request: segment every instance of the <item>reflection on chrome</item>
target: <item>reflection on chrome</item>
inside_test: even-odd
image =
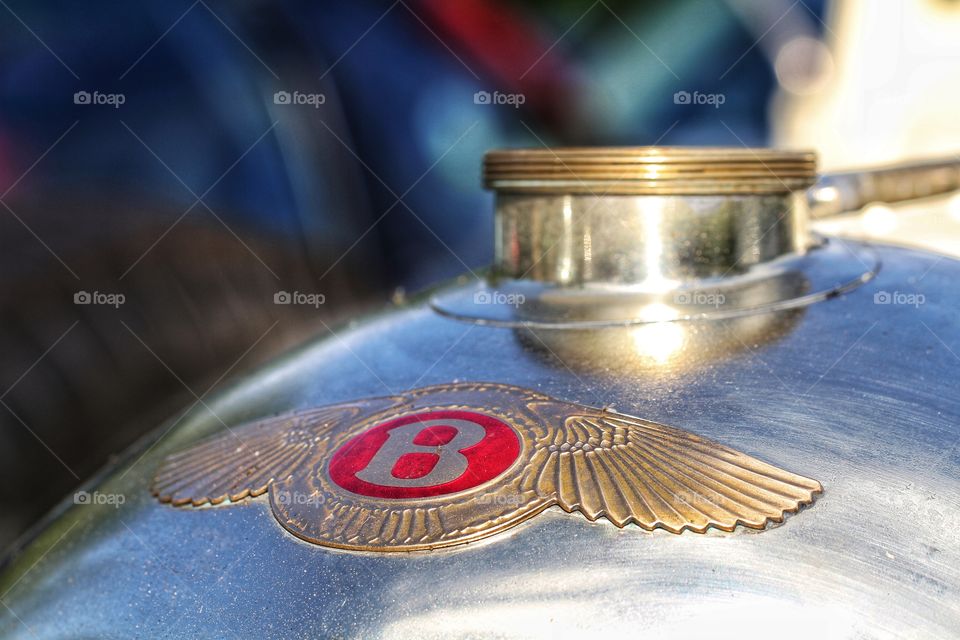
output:
[[[657,322],[631,328],[631,333],[636,351],[639,356],[650,359],[659,364],[667,362],[683,349],[685,329],[681,324],[666,322]]]
[[[655,364],[662,364],[668,362],[682,350],[685,342],[685,334],[689,329],[682,323],[670,322],[678,316],[676,309],[661,303],[654,303],[645,306],[639,313],[648,322],[629,329],[635,352],[640,358],[652,360]]]

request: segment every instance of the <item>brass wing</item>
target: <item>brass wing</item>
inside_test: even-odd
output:
[[[188,449],[167,457],[154,477],[152,492],[160,501],[178,505],[217,505],[227,500],[236,501],[261,495],[274,483],[282,481],[293,475],[305,473],[320,461],[326,450],[328,437],[331,431],[360,417],[402,403],[402,398],[388,397],[366,400],[291,413],[250,423],[218,434]]]
[[[540,417],[544,429],[537,435],[531,459],[520,486],[552,500],[567,512],[579,511],[591,521],[604,517],[619,527],[632,523],[649,530],[661,528],[677,534],[685,530],[704,532],[709,526],[731,532],[738,524],[760,529],[770,521],[781,522],[785,513],[797,511],[800,507],[811,502],[822,489],[820,482],[789,472],[688,432],[618,413],[557,402],[534,402],[527,406]]]
[[[816,481],[781,469],[692,433],[619,413],[555,400],[535,391],[492,383],[455,383],[413,390],[403,396],[369,399],[280,416],[232,429],[164,460],[155,478],[153,492],[161,501],[179,505],[217,504],[261,495],[269,490],[271,510],[284,528],[304,540],[326,546],[365,551],[409,551],[438,548],[476,540],[510,528],[555,505],[593,521],[604,517],[620,528],[632,523],[646,529],[704,532],[711,527],[731,531],[739,524],[760,529],[811,502],[823,487]],[[495,415],[510,424],[522,442],[518,459],[496,479],[459,491],[419,499],[390,499],[348,491],[336,484],[325,470],[332,456],[373,425],[398,416],[451,408]]]

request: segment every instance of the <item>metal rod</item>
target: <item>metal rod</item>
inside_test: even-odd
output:
[[[823,174],[818,182],[806,192],[812,218],[823,218],[857,210],[873,202],[892,203],[903,202],[946,193],[960,189],[960,157],[954,156],[950,158],[910,162],[885,167],[827,174]]]

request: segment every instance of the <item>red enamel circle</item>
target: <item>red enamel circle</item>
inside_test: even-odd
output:
[[[353,437],[335,451],[329,463],[329,477],[340,487],[354,493],[377,498],[402,499],[438,496],[462,492],[492,480],[506,471],[520,456],[521,444],[517,432],[503,421],[482,413],[460,410],[435,410],[408,415],[378,424]],[[419,478],[425,479],[424,486],[391,486],[369,482],[358,477],[358,473],[369,478],[369,465],[383,460],[386,452],[378,454],[391,437],[391,431],[416,423],[426,423],[418,433],[415,428],[404,429],[405,434],[415,435],[399,456],[386,455],[390,476],[397,482],[416,483]],[[430,474],[441,461],[441,455],[456,459],[454,469],[466,468],[455,477],[436,484],[429,484]],[[461,431],[468,432],[475,438],[481,435],[479,440],[460,449],[454,445]]]

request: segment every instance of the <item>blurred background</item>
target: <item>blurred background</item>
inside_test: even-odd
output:
[[[492,205],[479,180],[481,154],[490,147],[574,145],[716,145],[814,148],[828,169],[950,154],[960,146],[955,110],[960,91],[960,2],[953,0],[836,1],[806,0],[355,0],[348,2],[182,0],[71,2],[0,0],[0,547],[4,547],[74,487],[163,420],[175,419],[228,381],[309,337],[329,335],[346,319],[490,262],[492,255]],[[830,222],[829,231],[919,244],[960,253],[960,200],[945,198],[892,215],[887,209],[856,213]]]

